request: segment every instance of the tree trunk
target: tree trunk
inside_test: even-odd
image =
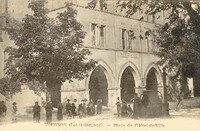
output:
[[[51,103],[52,101],[52,106],[55,107],[57,107],[58,102],[61,102],[61,91],[60,93],[62,83],[60,81],[53,79],[55,80],[48,80],[46,83],[47,88],[47,92],[48,96],[47,94],[47,100],[48,98]]]
[[[195,66],[195,72],[193,78],[193,87],[194,95],[195,97],[199,97],[200,95],[200,63],[196,63]]]
[[[183,94],[184,94],[184,98],[188,97],[190,94],[188,85],[187,76],[183,75],[186,73],[182,72],[181,75],[180,86],[182,87],[180,89]]]

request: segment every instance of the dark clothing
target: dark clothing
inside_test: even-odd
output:
[[[72,103],[71,110],[71,112],[73,117],[76,116],[76,107],[74,103]]]
[[[87,108],[85,104],[83,104],[83,117],[86,117],[87,113]]]
[[[83,107],[81,103],[78,108],[79,119],[80,118],[82,118],[83,114]]]
[[[51,123],[52,121],[52,112],[53,108],[51,104],[47,104],[45,108],[46,112],[46,121],[47,123]]]
[[[121,112],[122,117],[127,117],[128,115],[127,109],[127,105],[125,103],[122,107],[122,114]]]
[[[41,107],[38,105],[34,105],[33,110],[33,119],[37,122],[39,122],[40,118]]]
[[[88,106],[87,109],[87,113],[90,117],[91,116],[95,114],[95,108],[93,107]]]
[[[141,111],[140,104],[140,98],[139,97],[135,97],[134,99],[133,110],[133,116],[136,118],[140,116],[140,109]]]
[[[5,105],[4,101],[1,101],[0,104],[0,115],[2,115],[6,113],[7,109],[6,105]]]
[[[4,103],[0,102],[0,115],[4,114],[3,113],[3,104]]]
[[[103,101],[99,100],[97,102],[97,114],[101,114],[102,112],[102,102]]]
[[[2,109],[3,113],[6,113],[7,112],[7,108],[5,104],[2,105],[3,108]]]
[[[71,103],[67,103],[66,106],[66,114],[71,117],[71,107],[72,107]]]
[[[58,120],[62,120],[63,118],[63,112],[62,114],[63,107],[61,103],[60,102],[57,106],[57,118]]]
[[[120,116],[122,111],[121,102],[118,100],[116,103],[117,108],[117,112],[118,116]]]
[[[144,94],[141,101],[142,105],[146,108],[147,107],[149,103],[149,99],[147,95],[145,94]]]

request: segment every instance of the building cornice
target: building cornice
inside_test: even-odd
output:
[[[74,6],[86,9],[91,10],[98,12],[99,12],[112,15],[121,17],[126,18],[132,20],[138,21],[150,24],[157,25],[163,25],[158,23],[152,22],[150,22],[145,20],[141,20],[134,18],[127,17],[119,14],[111,13],[113,12],[103,11],[96,9],[87,8],[87,7],[75,4],[71,4]],[[66,6],[61,6],[63,7],[56,8],[49,11],[49,14],[51,12],[58,11],[58,10],[66,8]]]
[[[135,51],[129,50],[115,49],[107,48],[97,47],[85,46],[83,47],[89,49],[102,50],[111,51],[118,52],[131,53],[145,54],[154,55],[155,57],[155,54],[151,52]]]

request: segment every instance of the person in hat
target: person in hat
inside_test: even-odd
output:
[[[35,105],[33,107],[33,120],[37,122],[38,124],[40,120],[40,115],[41,109],[40,104],[39,106],[38,102],[35,102]]]
[[[16,113],[17,115],[17,109],[18,111],[17,106],[17,104],[18,103],[14,102],[13,102],[12,106],[13,104],[12,109],[12,121],[13,123],[17,122]]]
[[[117,103],[116,101],[117,110],[117,114],[119,118],[121,115],[121,109],[122,111],[121,106],[121,102],[119,97],[117,97]]]
[[[66,114],[69,118],[70,117],[72,116],[71,109],[72,106],[69,99],[67,99],[66,110]]]
[[[46,121],[48,124],[52,122],[52,114],[53,108],[51,103],[49,102],[48,101],[45,108],[46,112]]]
[[[58,101],[57,108],[57,120],[62,120],[63,118],[62,109],[63,111],[63,106],[60,101],[59,103]]]

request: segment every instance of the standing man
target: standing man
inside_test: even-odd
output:
[[[39,102],[35,102],[35,104],[33,108],[33,120],[37,122],[38,124],[40,120],[40,116],[41,108],[38,103]]]
[[[46,120],[47,124],[50,124],[52,121],[52,112],[53,108],[50,102],[47,102],[45,109],[46,111]]]
[[[72,113],[71,112],[71,107],[72,107],[69,99],[67,99],[66,110],[66,115],[69,117],[71,117]]]
[[[117,103],[116,101],[117,110],[117,114],[119,118],[121,115],[121,109],[122,111],[121,107],[122,109],[121,104],[121,102],[119,97],[117,97]]]
[[[16,115],[17,113],[17,103],[15,102],[13,102],[12,111],[12,123],[18,122],[17,121]]]

